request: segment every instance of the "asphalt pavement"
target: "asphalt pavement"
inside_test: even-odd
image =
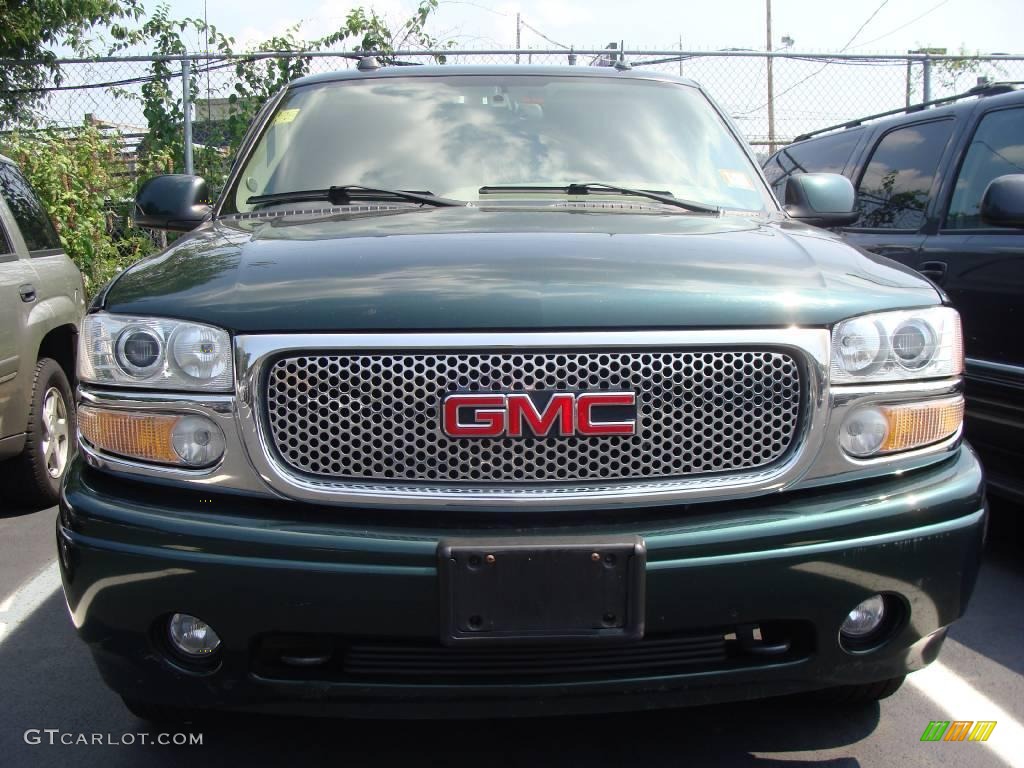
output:
[[[875,706],[831,710],[799,699],[778,699],[745,704],[630,714],[536,720],[376,722],[238,716],[186,728],[153,728],[133,717],[101,682],[85,646],[75,636],[60,589],[55,589],[54,508],[36,512],[6,509],[0,500],[0,764],[6,768],[25,766],[180,766],[239,766],[329,764],[336,766],[601,766],[741,766],[745,767],[818,766],[824,768],[1024,765],[1024,507],[996,504],[981,577],[967,615],[953,627],[938,664],[912,676],[897,694]],[[929,720],[975,720],[996,719],[998,723],[987,743],[920,741]],[[203,739],[201,744],[156,744],[157,740],[173,741],[178,731]]]

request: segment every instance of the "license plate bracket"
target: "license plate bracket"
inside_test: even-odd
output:
[[[646,551],[643,540],[637,536],[579,538],[449,539],[440,542],[438,550],[441,614],[441,641],[447,645],[488,642],[519,642],[567,640],[635,640],[643,637]]]

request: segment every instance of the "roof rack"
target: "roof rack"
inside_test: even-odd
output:
[[[860,126],[866,122],[886,117],[902,114],[908,114],[924,110],[928,108],[952,103],[969,97],[984,97],[997,95],[1014,91],[1018,85],[1024,85],[1024,81],[999,81],[1001,82],[982,83],[963,93],[919,103],[874,114],[802,134],[794,138],[795,143],[819,135],[840,129],[848,129]]]

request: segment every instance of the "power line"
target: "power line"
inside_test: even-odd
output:
[[[861,48],[886,38],[908,27],[947,4],[951,0],[943,0],[924,12],[898,27],[880,36],[854,46],[854,48]]]
[[[778,98],[790,92],[815,77],[823,71],[833,62],[828,60],[823,66],[803,78],[781,92],[776,94],[772,94],[768,101],[756,108],[742,113],[738,113],[733,117],[747,115],[761,110],[770,105],[775,103]],[[883,0],[880,4],[860,26],[847,42],[840,50],[839,53],[845,52],[867,26],[889,2],[889,0]]]
[[[35,93],[44,93],[68,91],[87,90],[101,88],[119,87],[129,85],[141,84],[164,80],[170,81],[181,77],[181,72],[173,72],[166,75],[146,75],[114,81],[109,81],[75,85],[13,89],[0,91],[4,95],[25,95]],[[235,66],[237,62],[233,60],[218,64],[210,64],[204,69],[196,70],[197,75]]]
[[[889,0],[883,0],[880,4],[868,18],[857,30],[854,34],[840,50],[840,53],[845,52],[867,26],[889,2]]]
[[[553,40],[521,19],[520,20],[520,24],[536,34],[549,43],[567,50],[569,50],[570,46],[564,44]]]

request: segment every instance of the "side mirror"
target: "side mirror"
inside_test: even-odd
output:
[[[859,218],[859,212],[855,210],[855,191],[850,181],[840,174],[826,173],[807,173],[789,176],[785,190],[785,210],[793,218],[814,226],[825,227],[834,227],[852,224]]]
[[[207,182],[201,177],[183,174],[170,174],[153,177],[142,184],[136,197],[134,219],[136,226],[177,231],[190,231],[201,223],[212,208]]]
[[[995,178],[987,186],[982,197],[980,213],[983,222],[992,226],[1020,228],[1024,227],[1024,174],[1011,174]]]

